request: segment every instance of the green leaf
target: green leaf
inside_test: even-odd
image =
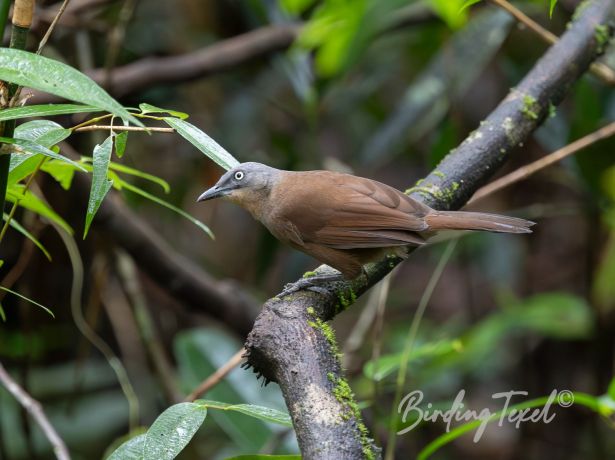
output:
[[[613,378],[610,383],[608,387],[607,393],[610,398],[614,401],[615,401],[615,378]]]
[[[60,161],[54,160],[48,160],[41,166],[41,170],[47,173],[55,179],[64,190],[69,190],[71,185],[74,174],[77,169],[72,165]]]
[[[193,125],[185,121],[175,118],[165,117],[164,121],[173,128],[183,137],[191,143],[207,156],[223,168],[227,170],[231,169],[240,163],[229,153],[205,133]]]
[[[420,345],[413,348],[410,354],[408,362],[414,362],[421,359],[431,359],[455,353],[460,353],[463,347],[461,340],[449,340],[447,341],[433,342]],[[365,376],[376,381],[380,381],[393,373],[400,367],[404,354],[402,353],[394,353],[396,354],[383,355],[379,359],[370,361],[365,364],[363,371]]]
[[[43,305],[17,292],[5,287],[1,286],[0,285],[0,290],[2,290],[14,295],[32,304],[41,308],[55,318],[55,316],[51,310]]]
[[[115,152],[118,157],[121,158],[124,154],[126,147],[127,140],[128,136],[128,131],[124,131],[114,136],[114,140]]]
[[[142,434],[128,440],[119,446],[106,460],[145,460],[143,453],[146,439],[146,434]]]
[[[76,104],[46,104],[42,105],[35,105],[11,108],[0,110],[0,121],[33,117],[42,117],[58,115],[81,113],[96,112],[102,111],[102,109],[92,106]]]
[[[146,433],[143,451],[144,459],[171,460],[175,458],[188,443],[206,418],[207,410],[199,405],[193,403],[185,402],[171,406],[158,417]]]
[[[611,200],[615,202],[615,165],[603,172],[603,177],[602,175],[601,181],[603,188],[607,195]]]
[[[93,169],[92,182],[87,210],[83,238],[85,239],[93,219],[101,204],[104,198],[113,185],[112,181],[108,180],[107,175],[113,144],[113,140],[110,135],[101,145],[97,145],[94,149],[93,156]]]
[[[0,320],[1,318],[3,322],[6,322],[6,314],[3,308],[1,302],[0,304]]]
[[[248,404],[237,404],[229,407],[225,410],[230,410],[242,413],[261,420],[277,424],[288,427],[292,427],[292,421],[289,414],[280,411],[272,408],[270,408]]]
[[[466,8],[469,6],[465,0],[428,0],[427,3],[432,9],[442,20],[446,22],[449,27],[453,29],[458,29],[466,23],[468,17]]]
[[[9,167],[8,187],[14,185],[34,172],[40,161],[45,156],[24,153],[19,155],[12,155]]]
[[[16,127],[13,137],[20,139],[25,139],[39,144],[45,147],[50,148],[65,139],[71,134],[70,130],[64,128],[57,123],[49,120],[32,120]]]
[[[261,406],[248,404],[230,404],[222,402],[209,400],[197,400],[195,403],[211,409],[215,409],[239,412],[261,420],[281,425],[288,427],[292,427],[292,422],[289,415],[279,410]]]
[[[365,0],[354,0],[356,1],[328,2],[322,3],[315,11],[310,20],[304,27],[297,41],[298,46],[307,49],[316,49],[315,63],[316,69],[322,77],[333,77],[338,74],[351,63],[356,56],[361,44],[368,42],[374,31],[369,26],[371,22],[367,21],[369,2]]]
[[[42,145],[32,141],[24,139],[19,139],[0,137],[0,142],[15,145],[22,149],[23,151],[16,151],[16,155],[22,155],[24,151],[29,154],[39,154],[61,161],[68,163],[85,172],[85,169],[80,165],[72,160],[57,153]]]
[[[174,343],[175,355],[178,365],[178,374],[183,389],[188,393],[208,376],[230,359],[242,345],[235,337],[212,327],[195,329],[186,330],[176,336]],[[262,388],[249,373],[237,367],[222,381],[208,392],[207,398],[217,401],[231,401],[235,403],[249,403],[286,410],[280,390],[271,386]],[[277,431],[276,427],[255,418],[249,417],[237,412],[221,410],[211,410],[208,415],[230,439],[237,452],[259,452]]]
[[[109,167],[113,170],[122,173],[137,177],[154,183],[158,185],[162,188],[164,192],[168,194],[170,191],[170,187],[168,183],[163,179],[157,176],[135,169],[115,162],[111,162]]]
[[[7,190],[7,201],[14,203],[18,202],[19,206],[28,209],[53,222],[54,222],[70,234],[74,234],[72,228],[52,209],[31,191],[29,190],[24,193],[24,187],[19,184],[11,185]]]
[[[473,5],[478,3],[483,0],[465,0],[460,9],[460,13],[461,12]]]
[[[314,0],[280,0],[280,3],[283,9],[288,12],[295,15],[299,15],[310,7],[314,2]]]
[[[61,125],[49,120],[35,120],[18,125],[14,132],[14,138],[29,140],[45,147],[50,148],[62,139],[65,133]],[[9,184],[18,182],[34,171],[40,160],[39,155],[27,153],[23,153],[18,155],[12,155],[9,168],[10,173],[9,178]]]
[[[23,86],[29,87],[65,98],[103,109],[138,126],[145,126],[90,78],[72,67],[57,61],[32,53],[16,49],[0,48],[0,79]]]
[[[606,244],[600,261],[596,269],[592,285],[592,298],[599,307],[604,311],[610,310],[615,307],[615,283],[612,282],[615,278],[615,230],[611,230],[609,239]]]
[[[531,329],[546,335],[562,339],[574,339],[586,337],[591,333],[593,320],[591,309],[584,299],[567,293],[551,292],[534,295],[524,300],[515,306],[505,311],[505,318],[509,324],[519,327]]]
[[[208,227],[197,219],[181,209],[139,188],[127,182],[121,181],[121,186],[125,189],[137,194],[169,209],[177,213],[187,219],[200,228],[206,233],[214,240],[214,235]]]
[[[552,17],[554,9],[557,3],[557,0],[550,0],[549,15],[550,19]]]
[[[122,164],[111,161],[108,169],[143,179],[159,185],[165,193],[169,193],[171,189],[169,184],[163,179],[159,177]],[[114,188],[121,189],[124,182],[118,176],[114,176],[119,179],[122,183],[118,183],[114,182]],[[92,161],[91,157],[82,157],[82,161]],[[88,164],[84,165],[86,169],[90,168]],[[110,174],[108,178],[112,178]]]
[[[181,119],[183,120],[189,117],[189,115],[183,112],[176,111],[167,109],[163,109],[146,103],[142,103],[138,106],[142,114],[159,113],[165,113]]]
[[[9,225],[17,231],[33,242],[43,253],[50,262],[52,259],[50,254],[40,241],[26,229],[14,219],[11,219]],[[6,222],[8,219],[8,214],[3,213],[3,220]]]

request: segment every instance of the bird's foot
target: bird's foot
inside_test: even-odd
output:
[[[324,295],[331,294],[328,290],[321,285],[323,284],[337,281],[341,281],[344,277],[339,273],[334,274],[317,275],[309,277],[305,277],[295,282],[285,285],[284,290],[277,297],[283,297],[302,290],[309,290]]]

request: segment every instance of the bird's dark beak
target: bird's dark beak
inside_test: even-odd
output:
[[[217,185],[206,191],[198,197],[197,202],[201,202],[221,197],[226,195],[231,191],[221,187]]]

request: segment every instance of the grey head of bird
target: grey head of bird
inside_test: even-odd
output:
[[[258,204],[268,197],[270,191],[277,181],[281,171],[263,164],[254,162],[247,162],[240,164],[226,172],[218,181],[215,185],[199,196],[197,200],[199,202],[213,199],[223,197],[243,207],[254,214],[257,213]]]

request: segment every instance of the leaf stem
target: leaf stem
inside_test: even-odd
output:
[[[77,131],[89,131],[97,129],[110,129],[110,126],[98,127],[94,129],[84,129],[84,127],[87,127],[102,120],[108,119],[114,117],[114,115],[109,113],[109,114],[104,115],[87,120],[83,122],[68,129],[74,132]],[[137,131],[143,131],[145,132],[150,131],[173,132],[176,130],[167,131],[166,128],[147,128],[131,129],[135,127],[112,126],[114,130]],[[138,118],[144,118],[162,121],[164,120],[164,117],[158,117],[144,114],[140,113],[132,113],[132,115]]]
[[[157,132],[172,133],[176,131],[172,128],[160,127],[149,127],[143,128],[134,126],[102,125],[90,125],[72,129],[73,132],[79,132],[100,130],[123,131],[150,132],[148,131]]]

